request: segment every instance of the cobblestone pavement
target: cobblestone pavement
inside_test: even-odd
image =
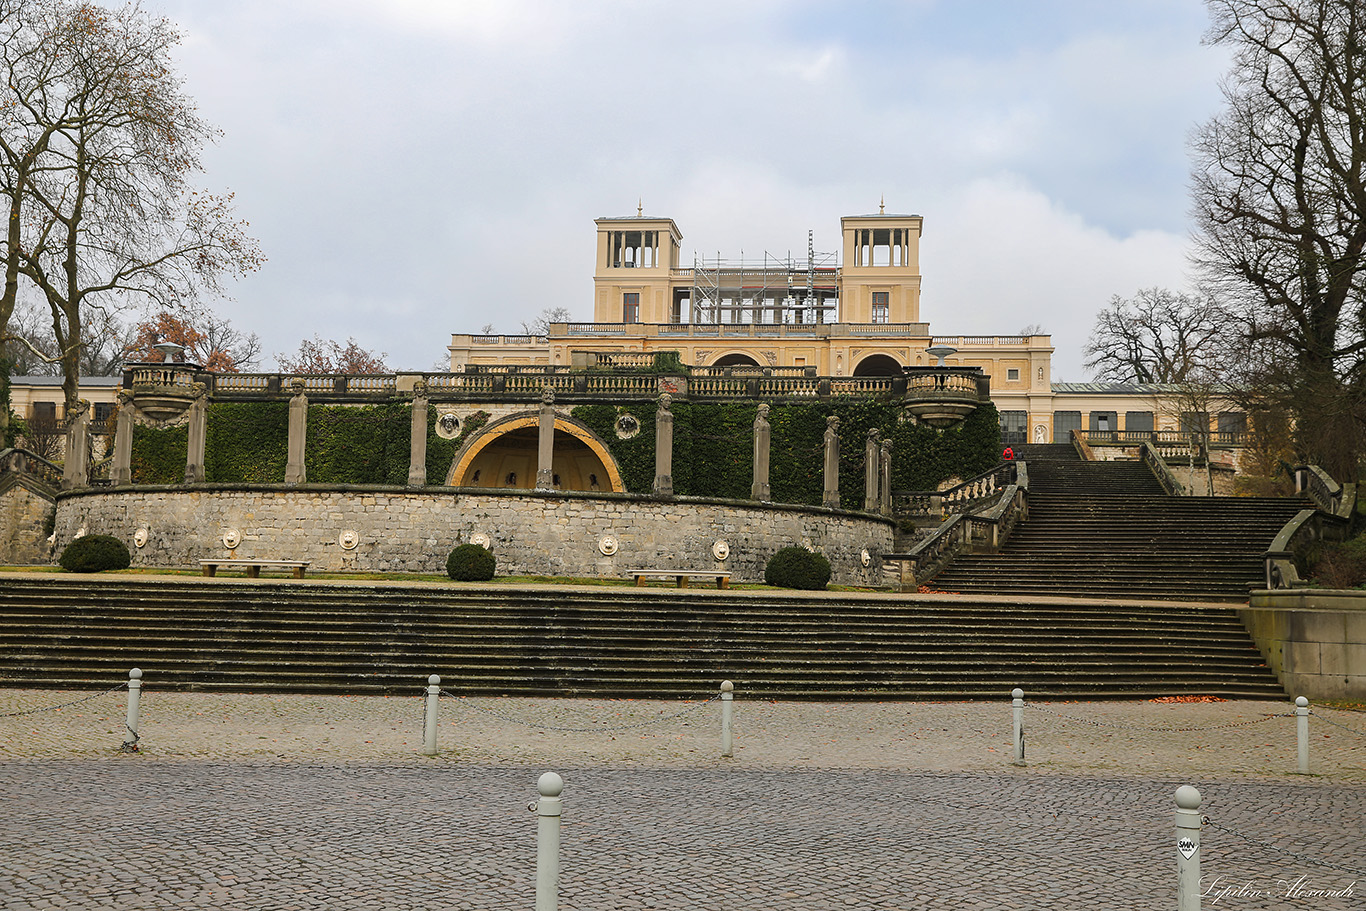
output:
[[[238,909],[529,909],[533,906],[536,817],[527,811],[539,772],[552,768],[566,778],[560,906],[568,911],[607,909],[1164,909],[1175,907],[1174,789],[1183,783],[1199,786],[1210,822],[1202,834],[1207,908],[1356,910],[1366,906],[1366,715],[1315,709],[1312,776],[1294,776],[1294,723],[1282,703],[1074,703],[1031,707],[1028,768],[1009,766],[1009,704],[737,703],[735,759],[718,758],[717,704],[527,699],[442,700],[439,756],[421,756],[420,699],[147,693],[140,754],[119,754],[125,693],[111,693],[56,711],[9,716],[83,695],[0,690],[0,906],[9,911],[61,908]]]

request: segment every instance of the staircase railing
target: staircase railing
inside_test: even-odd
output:
[[[27,475],[56,490],[61,488],[63,469],[44,458],[24,448],[16,447],[0,451],[0,474],[10,473]]]
[[[1150,441],[1145,441],[1140,448],[1140,460],[1148,467],[1164,490],[1170,496],[1183,496],[1187,495],[1185,486],[1178,480],[1157,450]]]
[[[899,518],[940,517],[974,511],[996,501],[1008,485],[1017,483],[1018,473],[1023,467],[1022,462],[1006,461],[949,489],[938,491],[891,491],[893,515]]]
[[[1294,469],[1296,492],[1307,495],[1322,510],[1332,515],[1348,519],[1355,510],[1356,486],[1353,482],[1346,485],[1339,484],[1320,467],[1316,465],[1297,465]]]
[[[1006,485],[994,506],[984,512],[975,514],[963,513],[954,514],[929,535],[904,554],[889,554],[884,557],[884,567],[890,566],[897,575],[899,590],[913,589],[937,575],[960,553],[970,553],[980,548],[989,552],[999,549],[1019,521],[1028,519],[1028,488],[1027,473],[1024,463],[1019,463],[1018,483]]]
[[[1304,552],[1315,543],[1325,540],[1341,541],[1346,537],[1350,526],[1349,519],[1327,513],[1320,509],[1306,509],[1298,512],[1279,532],[1264,556],[1266,588],[1272,590],[1306,587],[1309,583],[1299,576],[1295,561],[1296,555]]]
[[[1071,432],[1071,441],[1079,456],[1086,461],[1096,461],[1094,452],[1081,431],[1074,429]]]

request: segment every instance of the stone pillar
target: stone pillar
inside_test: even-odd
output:
[[[840,444],[838,432],[839,426],[839,417],[832,415],[826,418],[826,428],[824,436],[824,487],[822,505],[829,508],[840,508],[839,481],[839,467]]]
[[[868,431],[865,449],[865,483],[864,512],[875,512],[879,507],[878,484],[880,471],[879,432],[876,428],[872,428]]]
[[[428,408],[427,385],[425,381],[420,380],[414,383],[411,418],[410,465],[407,483],[409,487],[423,487],[426,483],[426,466],[428,423]]]
[[[542,392],[538,426],[538,464],[535,487],[539,490],[550,490],[554,488],[553,479],[554,423],[554,390],[547,384]]]
[[[203,384],[195,383],[195,396],[188,411],[187,458],[184,480],[185,484],[203,483],[205,479],[205,450],[207,415],[207,389]]]
[[[671,474],[672,466],[673,419],[670,409],[672,397],[667,393],[660,395],[656,418],[656,472],[653,489],[655,496],[672,497],[673,491]]]
[[[772,501],[769,480],[771,429],[767,418],[770,408],[769,404],[759,404],[753,426],[753,474],[751,494],[752,499],[764,502]]]
[[[89,443],[89,403],[84,400],[78,400],[75,412],[67,421],[66,448],[63,477],[61,487],[65,490],[88,487]]]
[[[118,409],[116,421],[114,455],[111,471],[111,485],[116,486],[131,484],[131,456],[134,428],[134,409],[131,390],[120,390],[118,394]]]
[[[306,482],[305,454],[306,450],[307,418],[308,401],[304,391],[305,385],[302,379],[294,379],[289,383],[292,394],[289,405],[287,461],[285,479],[285,484],[301,484]]]
[[[881,442],[880,461],[880,510],[883,515],[890,516],[892,511],[891,500],[892,440],[885,440]]]

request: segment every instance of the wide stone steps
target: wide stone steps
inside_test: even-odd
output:
[[[1210,693],[1237,697],[1280,698],[1283,694],[1233,612],[1214,606],[970,601],[908,597],[780,595],[673,590],[527,588],[483,590],[450,586],[177,580],[147,582],[128,577],[9,580],[0,594],[0,685],[89,688],[117,685],[135,664],[145,671],[147,689],[415,694],[434,671],[452,693],[696,698],[714,692],[721,679],[732,679],[743,694],[758,698],[853,699],[1000,698],[1016,685],[1036,696],[1102,698]]]

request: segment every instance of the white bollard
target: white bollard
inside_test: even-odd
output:
[[[1024,694],[1022,688],[1014,688],[1012,692],[1012,719],[1013,765],[1020,766],[1026,765],[1024,758]]]
[[[558,904],[558,886],[561,812],[563,784],[562,777],[553,772],[545,772],[538,780],[539,800],[532,805],[538,815],[538,846],[535,911],[556,911]]]
[[[126,725],[126,733],[119,751],[129,753],[138,752],[138,730],[140,722],[140,695],[142,671],[137,668],[132,668],[129,673]]]
[[[1201,796],[1197,789],[1187,784],[1177,789],[1175,796],[1177,807],[1175,814],[1178,878],[1177,911],[1199,911],[1201,898],[1200,879],[1200,834],[1202,819],[1200,812]]]
[[[437,715],[438,701],[440,697],[440,675],[433,674],[429,676],[426,691],[425,713],[424,720],[424,742],[423,751],[425,755],[432,756],[437,755]]]
[[[721,757],[730,759],[733,755],[733,738],[732,731],[733,709],[733,682],[726,680],[721,685]]]
[[[1309,759],[1308,725],[1309,705],[1306,697],[1298,696],[1295,701],[1296,726],[1297,730],[1297,742],[1298,772],[1302,774],[1308,774],[1310,770]]]

